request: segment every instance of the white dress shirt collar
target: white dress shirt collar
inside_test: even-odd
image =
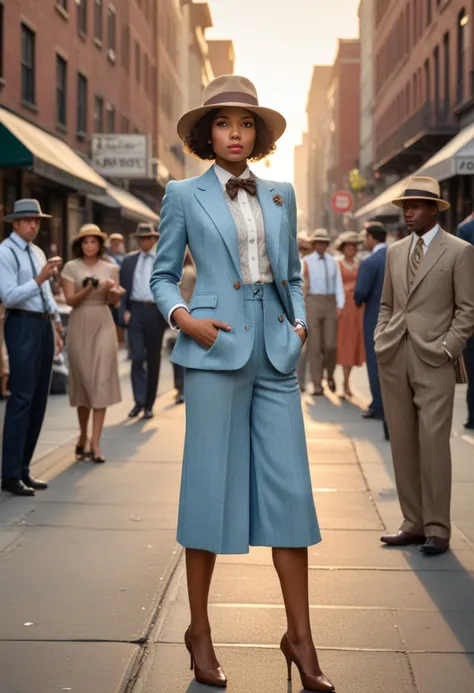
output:
[[[425,248],[428,249],[430,244],[434,239],[438,232],[440,228],[437,223],[434,228],[424,234],[421,238],[423,241]],[[416,245],[420,237],[415,233],[413,233],[412,248]]]
[[[13,242],[23,250],[25,250],[29,243],[22,238],[14,231],[13,230],[9,237]]]
[[[379,243],[373,248],[372,253],[373,254],[387,247],[387,244],[385,243]]]
[[[215,163],[214,166],[214,170],[219,181],[224,188],[226,184],[230,179],[236,177]],[[247,167],[244,171],[238,178],[246,179],[250,177],[251,175],[250,169]]]

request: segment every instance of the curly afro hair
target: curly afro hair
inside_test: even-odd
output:
[[[216,155],[210,143],[212,132],[212,125],[215,118],[219,112],[219,109],[215,109],[201,118],[192,130],[185,143],[185,151],[190,154],[202,160],[214,160]],[[273,135],[266,125],[262,118],[256,114],[252,114],[255,120],[256,135],[255,146],[249,158],[250,161],[259,161],[265,158],[271,154],[277,149]]]

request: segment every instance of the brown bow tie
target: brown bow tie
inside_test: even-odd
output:
[[[241,188],[251,195],[256,196],[257,188],[255,179],[251,177],[245,179],[232,177],[226,184],[226,190],[230,198],[233,199],[237,196],[239,188]]]

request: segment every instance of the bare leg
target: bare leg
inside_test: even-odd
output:
[[[211,636],[211,629],[208,614],[208,599],[212,577],[216,560],[216,555],[207,551],[192,549],[186,549],[186,564],[188,592],[191,616],[191,622],[189,631],[193,647],[194,656],[198,667],[205,670],[217,668],[218,664],[214,651]]]
[[[93,409],[93,427],[91,441],[91,448],[94,455],[99,456],[101,455],[100,444],[100,439],[102,432],[105,418],[106,410],[105,408],[101,409]]]
[[[79,447],[85,448],[87,441],[88,424],[89,420],[90,413],[90,409],[85,407],[78,407],[77,411],[80,429],[80,437],[78,443]]]
[[[305,673],[311,676],[318,676],[322,674],[312,637],[309,610],[308,563],[308,554],[306,548],[273,548],[273,561],[280,581],[285,607],[288,627],[287,632],[289,641],[297,651],[302,666]]]
[[[344,391],[347,396],[351,397],[352,395],[349,382],[352,369],[352,366],[343,366],[344,380]]]

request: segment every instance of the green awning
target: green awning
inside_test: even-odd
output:
[[[28,168],[36,174],[84,194],[100,194],[106,191],[107,184],[105,180],[64,142],[16,115],[0,107],[0,167],[7,167]]]

